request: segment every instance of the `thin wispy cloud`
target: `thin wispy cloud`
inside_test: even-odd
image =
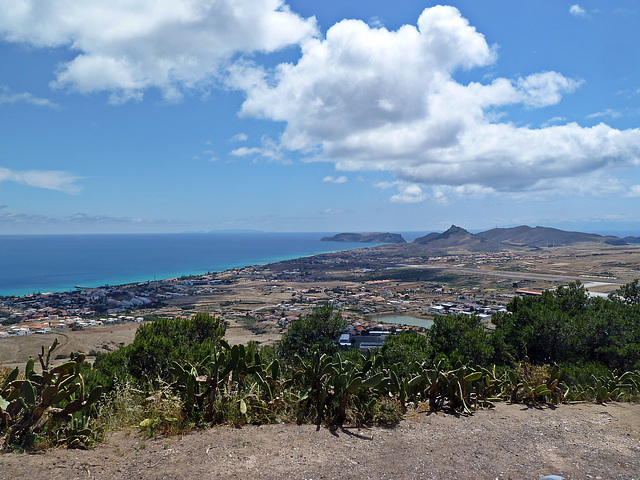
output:
[[[229,154],[236,157],[246,157],[251,158],[255,161],[260,160],[284,164],[290,164],[291,162],[284,154],[279,144],[265,135],[261,140],[262,145],[259,147],[240,147],[232,150]]]
[[[55,217],[47,215],[37,214],[29,214],[14,211],[7,205],[0,205],[0,225],[37,225],[82,226],[90,227],[97,226],[158,225],[165,225],[175,223],[168,220],[149,219],[130,217],[119,217],[104,215],[90,215],[79,212],[75,214],[64,217]]]
[[[567,120],[566,117],[556,116],[551,118],[545,122],[540,126],[545,127],[546,127],[563,123],[566,123]]]
[[[12,170],[0,167],[0,183],[7,181],[38,188],[54,190],[70,194],[76,194],[80,192],[82,188],[76,183],[83,178],[63,171],[52,171],[34,170],[20,171]]]
[[[322,211],[322,213],[326,215],[340,215],[346,213],[348,213],[348,211],[343,209],[335,209],[329,208]]]
[[[238,133],[229,139],[230,142],[244,142],[248,140],[248,135],[245,133]]]
[[[325,176],[322,180],[322,182],[329,183],[339,184],[346,183],[348,180],[346,176],[332,177],[334,176]]]
[[[0,106],[5,105],[11,105],[24,103],[40,107],[58,108],[59,105],[45,98],[38,97],[28,92],[22,92],[16,93],[12,92],[10,88],[6,86],[0,86]]]
[[[587,118],[593,119],[594,118],[600,118],[604,117],[612,119],[618,118],[622,115],[621,114],[620,112],[612,109],[607,109],[607,110],[599,112],[594,113],[587,115]]]
[[[626,195],[628,197],[640,197],[640,185],[634,185],[630,187],[629,188]]]

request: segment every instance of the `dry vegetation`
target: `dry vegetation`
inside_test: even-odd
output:
[[[640,404],[578,405],[536,409],[519,405],[499,404],[495,410],[481,411],[470,417],[459,417],[443,414],[411,413],[395,428],[346,429],[332,432],[324,427],[317,431],[315,426],[276,425],[246,426],[242,428],[218,427],[182,436],[147,438],[134,431],[118,431],[92,451],[50,450],[40,455],[0,455],[0,468],[3,478],[21,479],[48,478],[53,480],[96,479],[173,479],[196,478],[280,479],[284,478],[309,479],[465,479],[536,480],[547,474],[557,474],[573,480],[582,479],[636,480],[640,471]]]

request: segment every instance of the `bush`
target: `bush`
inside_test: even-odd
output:
[[[389,365],[398,364],[399,373],[405,377],[410,371],[415,361],[421,363],[426,361],[430,363],[433,360],[434,352],[426,336],[413,331],[404,331],[396,335],[389,336],[385,341],[381,349],[381,353],[385,365]]]
[[[304,358],[317,351],[321,353],[332,354],[338,352],[338,346],[334,342],[347,325],[340,312],[335,312],[330,304],[324,304],[305,317],[301,317],[291,323],[288,331],[283,336],[277,348],[281,356],[291,359],[296,354]]]
[[[158,379],[168,379],[168,367],[175,361],[182,363],[197,363],[205,359],[220,343],[224,336],[226,327],[220,319],[205,313],[200,313],[189,319],[160,319],[148,324],[140,325],[132,343],[115,351],[97,356],[94,365],[95,372],[88,377],[93,381],[101,383],[110,390],[116,380],[124,381],[129,378],[139,381],[144,380],[154,382]]]
[[[430,347],[435,354],[447,356],[452,364],[459,362],[474,365],[489,365],[494,355],[494,349],[490,341],[490,335],[477,316],[454,315],[436,316],[433,325],[427,334]]]

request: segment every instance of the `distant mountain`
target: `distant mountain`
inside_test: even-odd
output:
[[[624,240],[614,236],[604,236],[596,234],[590,234],[586,233],[565,231],[553,228],[536,226],[535,228],[527,226],[519,226],[511,228],[497,228],[476,234],[480,238],[491,241],[517,245],[539,247],[561,246],[574,245],[580,243],[603,243],[611,245],[624,245],[628,243]]]
[[[453,225],[448,230],[441,234],[433,232],[425,236],[416,238],[413,243],[420,244],[425,244],[429,243],[447,241],[450,243],[458,243],[465,242],[471,239],[474,235],[463,228]]]
[[[497,242],[493,242],[472,234],[463,228],[453,225],[448,230],[442,233],[431,233],[425,236],[416,238],[412,244],[427,246],[429,250],[436,251],[453,249],[471,251],[487,251],[498,250],[503,247]]]
[[[348,242],[374,243],[385,244],[391,244],[406,243],[405,239],[400,234],[392,233],[386,233],[373,232],[369,233],[342,233],[329,237],[323,237],[321,241]]]
[[[530,227],[525,225],[511,228],[497,228],[474,234],[457,225],[452,225],[449,229],[442,233],[433,232],[417,238],[412,243],[406,243],[404,239],[400,234],[383,233],[343,233],[330,237],[323,237],[322,241],[355,242],[361,242],[387,244],[404,244],[381,246],[377,248],[395,251],[402,249],[407,256],[416,255],[440,255],[465,252],[494,252],[526,248],[538,248],[566,246],[589,243],[594,244],[618,246],[630,243],[640,243],[640,237],[627,237],[623,238],[587,233],[565,231],[548,227]]]
[[[448,230],[442,233],[432,233],[415,239],[413,243],[409,245],[410,251],[418,249],[421,253],[438,254],[456,252],[492,252],[517,248],[535,248],[572,245],[584,243],[591,243],[613,245],[627,245],[627,240],[637,239],[640,244],[640,237],[629,237],[622,239],[618,237],[559,230],[554,228],[521,226],[510,228],[497,228],[475,234],[472,234],[463,228],[453,225]]]

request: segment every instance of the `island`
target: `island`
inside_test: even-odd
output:
[[[393,244],[406,243],[405,239],[403,238],[401,234],[385,232],[387,233],[373,232],[368,233],[342,233],[329,237],[323,237],[320,241],[347,242],[373,243],[382,244]]]

